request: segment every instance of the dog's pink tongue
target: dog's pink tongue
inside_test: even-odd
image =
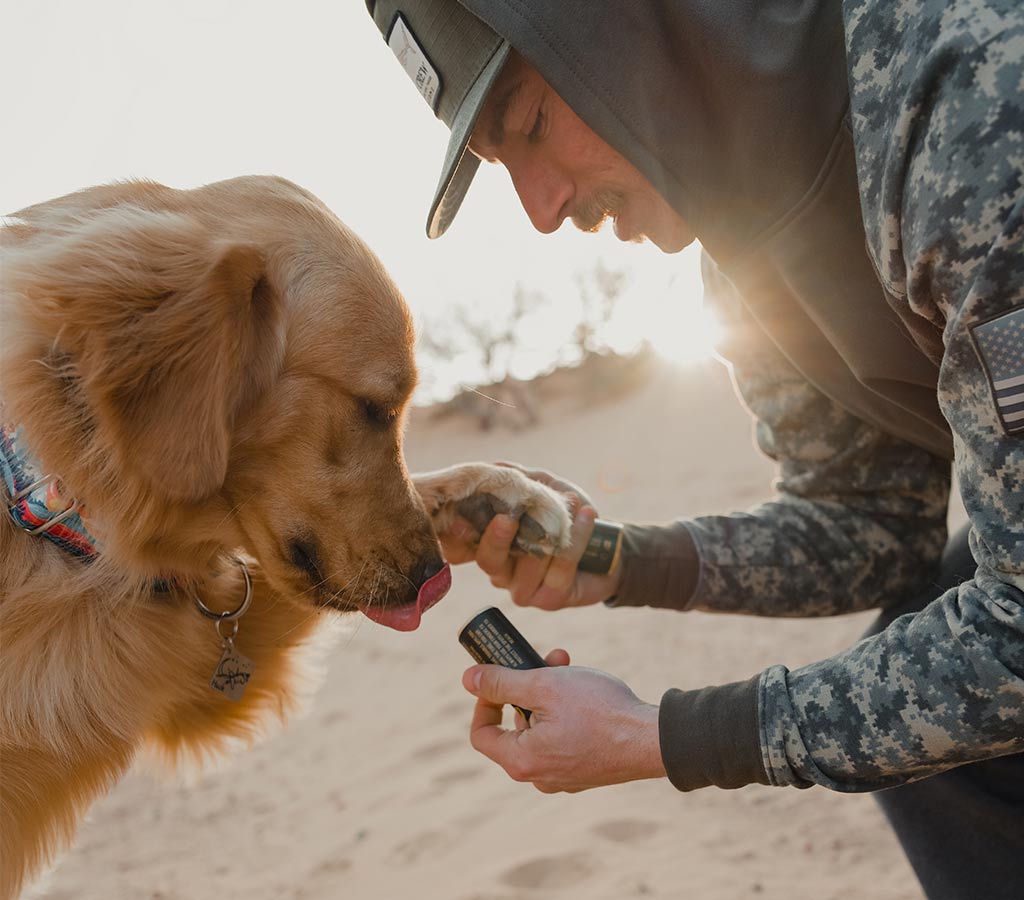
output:
[[[373,621],[399,631],[412,631],[418,628],[423,613],[443,598],[451,586],[451,568],[446,564],[441,570],[421,585],[416,602],[399,608],[387,609],[373,608],[364,610],[364,614]]]

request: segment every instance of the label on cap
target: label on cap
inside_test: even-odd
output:
[[[397,14],[388,37],[388,45],[414,83],[417,89],[431,107],[435,109],[441,85],[440,77],[422,49],[404,18]]]

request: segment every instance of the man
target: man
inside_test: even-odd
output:
[[[575,571],[595,513],[579,491],[572,551],[544,561],[508,555],[517,523],[499,515],[481,536],[453,532],[442,539],[453,562],[473,558],[517,603],[551,609],[601,602],[794,617],[885,607],[877,633],[840,655],[793,671],[778,665],[737,684],[666,693],[658,707],[643,703],[611,675],[566,666],[564,651],[549,658],[557,666],[527,673],[473,666],[463,682],[477,697],[472,743],[513,775],[546,791],[571,790],[666,774],[679,790],[756,783],[878,793],[929,897],[1024,897],[1024,588],[1024,14],[1015,0],[754,0],[645,3],[519,0],[367,0],[373,19],[452,136],[427,228],[433,238],[448,228],[481,158],[505,165],[532,224],[546,234],[568,219],[590,230],[609,217],[622,240],[649,239],[669,253],[700,239],[707,299],[730,324],[725,350],[742,397],[757,418],[759,444],[780,465],[779,497],[750,513],[696,519],[659,527],[627,525],[621,569],[601,578]],[[942,548],[952,460],[972,526]],[[534,709],[530,727],[500,728],[504,702]]]

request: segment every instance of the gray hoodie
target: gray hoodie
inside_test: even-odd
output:
[[[666,693],[661,706],[661,749],[672,781],[682,789],[762,783],[865,791],[910,781],[963,763],[1024,750],[1024,136],[1021,132],[1024,14],[1015,0],[683,0],[672,2],[461,0],[531,62],[591,128],[634,164],[690,224],[707,251],[705,278],[708,297],[732,323],[724,348],[743,398],[758,419],[758,442],[779,464],[778,498],[744,514],[683,520],[668,526],[629,526],[620,604],[792,616],[825,615],[896,604],[933,584],[944,538],[952,458],[971,523],[976,573],[926,607],[844,653],[793,672],[777,665],[740,684]]]

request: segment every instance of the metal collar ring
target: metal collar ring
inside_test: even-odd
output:
[[[193,594],[196,605],[200,612],[208,618],[220,622],[224,622],[236,620],[246,612],[251,602],[253,590],[251,575],[245,562],[237,557],[231,557],[232,561],[238,566],[242,573],[245,586],[244,598],[236,609],[218,613],[207,607],[197,593]]]

